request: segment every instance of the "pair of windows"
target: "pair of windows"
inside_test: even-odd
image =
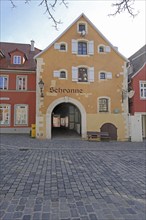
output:
[[[81,82],[93,82],[94,80],[94,67],[87,68],[85,67],[72,67],[72,81]],[[53,76],[56,77],[60,78],[61,79],[66,79],[67,77],[67,72],[66,70],[62,70],[58,71],[56,69],[53,73]]]
[[[28,105],[15,105],[14,110],[14,125],[28,125]],[[4,125],[9,126],[10,124],[10,118],[11,106],[7,104],[1,104],[0,107],[0,125]]]
[[[17,76],[16,81],[16,88],[17,90],[22,91],[27,90],[27,76]],[[0,76],[0,90],[8,90],[8,76]]]

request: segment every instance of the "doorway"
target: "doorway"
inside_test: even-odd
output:
[[[86,118],[86,111],[84,107],[81,102],[73,98],[66,96],[59,98],[54,100],[51,104],[49,104],[46,114],[46,137],[47,139],[51,139],[52,137],[52,115],[53,111],[55,108],[56,107],[60,104],[64,103],[65,104],[71,104],[75,106],[76,106],[76,107],[79,111],[81,116],[80,127],[80,134],[82,139],[86,138],[87,131],[86,124],[87,119]]]
[[[116,126],[111,123],[107,123],[103,124],[101,128],[100,127],[101,132],[108,132],[111,139],[112,140],[117,140],[117,130]]]
[[[68,103],[61,103],[54,107],[54,108],[52,112],[51,122],[52,126],[52,137],[79,137],[81,134],[81,114],[79,110],[74,104]]]

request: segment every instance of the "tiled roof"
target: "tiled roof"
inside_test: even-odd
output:
[[[3,56],[1,56],[0,63],[0,69],[8,69],[13,70],[17,69],[24,70],[35,70],[36,68],[36,63],[34,59],[34,56],[38,54],[41,50],[37,48],[34,48],[34,51],[31,51],[31,44],[16,43],[0,42],[0,51]],[[14,65],[10,63],[11,59],[10,53],[16,50],[20,50],[19,51],[24,53],[27,59],[26,60],[23,65]]]
[[[141,69],[146,62],[146,45],[145,45],[141,48],[135,53],[130,57],[129,56],[130,65],[132,65],[132,72],[130,72],[129,77],[130,78]]]

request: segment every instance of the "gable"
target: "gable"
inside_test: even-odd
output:
[[[91,27],[89,28],[87,28],[87,33],[85,34],[89,35],[88,34],[92,28],[92,31],[96,33],[100,38],[102,43],[106,44],[104,45],[106,46],[110,46],[115,53],[119,56],[126,61],[128,61],[128,59],[123,56],[117,49],[117,48],[112,45],[107,39],[96,27],[85,15],[86,14],[81,14],[65,31],[61,34],[46,48],[34,57],[35,59],[39,57],[44,53],[53,45],[59,41],[68,31],[74,27],[75,28],[75,32],[74,34],[75,38],[80,37],[78,36],[82,37],[84,37],[79,35],[77,27],[79,22],[84,24],[88,24],[88,27]]]

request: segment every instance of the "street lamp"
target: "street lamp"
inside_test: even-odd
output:
[[[41,80],[43,79],[41,79],[38,84],[40,89],[41,97],[44,97],[43,90],[44,86],[44,82]]]

